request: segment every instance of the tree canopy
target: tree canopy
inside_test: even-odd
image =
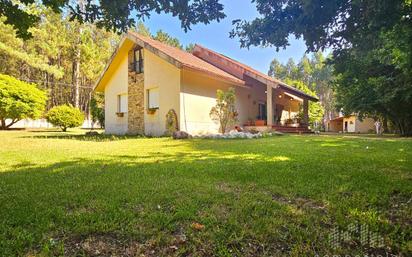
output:
[[[158,30],[155,34],[152,34],[149,28],[145,26],[143,22],[139,22],[136,27],[131,29],[142,35],[156,40],[166,44],[180,49],[184,49],[189,52],[194,48],[194,44],[190,44],[185,47],[181,44],[179,39],[170,35],[162,30]]]
[[[268,75],[283,80],[288,84],[305,92],[311,95],[319,97],[320,103],[310,103],[310,122],[312,125],[316,121],[321,123],[323,117],[326,120],[330,120],[335,115],[335,97],[332,83],[334,79],[332,66],[326,63],[326,58],[320,51],[309,56],[305,54],[297,64],[291,57],[286,64],[282,64],[276,58],[272,61],[269,68]]]
[[[67,17],[40,5],[30,6],[30,12],[40,16],[41,20],[28,30],[32,33],[32,38],[25,40],[17,37],[15,28],[4,23],[6,17],[0,16],[0,73],[8,74],[24,81],[36,82],[40,88],[46,91],[49,95],[46,108],[47,110],[57,105],[68,104],[77,105],[83,112],[88,113],[93,85],[106,64],[118,42],[119,38],[117,34],[98,28],[92,24],[81,24],[76,21],[72,21]]]
[[[252,21],[238,20],[233,21],[235,27],[231,34],[232,37],[239,37],[242,45],[247,47],[253,45],[274,46],[279,48],[289,46],[289,35],[304,39],[309,51],[318,51],[326,48],[341,49],[352,47],[364,46],[364,39],[367,38],[373,42],[383,29],[391,29],[402,20],[406,22],[411,19],[411,0],[367,0],[363,1],[341,0],[330,0],[326,1],[312,0],[298,0],[294,1],[276,0],[253,0],[256,4],[260,16]]]
[[[96,1],[92,0],[79,0],[75,1],[65,0],[20,0],[19,2],[10,0],[0,0],[0,15],[7,17],[5,23],[12,25],[17,31],[18,36],[25,39],[30,38],[32,35],[28,28],[33,27],[40,19],[35,13],[30,12],[29,7],[31,4],[40,3],[56,12],[60,12],[64,9],[68,10],[69,15],[72,20],[76,19],[80,22],[94,23],[98,26],[114,31],[125,31],[136,23],[137,20],[143,20],[149,17],[153,12],[170,14],[180,20],[182,28],[186,31],[190,29],[192,25],[200,23],[208,24],[209,22],[214,20],[218,21],[224,18],[223,5],[219,3],[219,0],[176,0],[172,1],[158,0],[145,1],[135,0],[113,0],[109,1],[103,0]]]
[[[21,81],[11,76],[0,74],[0,129],[6,129],[8,128],[20,120],[27,118],[35,119],[41,116],[44,110],[46,101],[46,96],[45,92],[37,88],[37,86],[33,84]]]
[[[334,73],[336,78],[335,86],[338,104],[336,106],[348,114],[357,113],[360,117],[369,116],[390,121],[402,135],[412,135],[412,68],[412,0],[367,0],[363,1],[339,0],[322,1],[316,0],[298,0],[294,1],[276,0],[255,0],[260,16],[252,21],[238,20],[234,21],[235,27],[231,33],[231,37],[238,37],[242,47],[257,46],[273,46],[279,49],[288,46],[291,35],[305,40],[308,51],[315,51],[329,48],[333,50]]]
[[[61,106],[56,106],[49,110],[47,113],[46,117],[47,121],[56,126],[61,128],[63,132],[67,132],[67,128],[72,128],[81,126],[84,120],[84,115],[79,109],[69,105],[59,105]]]

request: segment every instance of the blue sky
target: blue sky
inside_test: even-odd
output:
[[[221,3],[224,4],[224,11],[227,17],[218,23],[214,22],[207,25],[200,24],[192,27],[192,30],[185,33],[181,27],[178,18],[174,18],[170,15],[160,14],[152,14],[150,18],[144,21],[145,25],[149,27],[151,32],[154,33],[160,29],[179,39],[182,44],[186,45],[190,43],[198,43],[253,67],[263,73],[267,73],[271,61],[274,57],[285,64],[290,57],[297,61],[302,57],[306,49],[304,41],[291,38],[290,46],[283,50],[276,52],[275,48],[271,48],[251,47],[249,50],[245,48],[241,49],[238,40],[229,38],[229,32],[233,29],[232,20],[239,19],[243,19],[250,20],[258,16],[255,5],[249,0],[221,0]]]

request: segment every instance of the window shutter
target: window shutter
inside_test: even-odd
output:
[[[124,95],[118,95],[118,112],[121,113],[126,113],[128,110],[128,99],[127,94],[122,94]]]
[[[153,88],[155,89],[149,89],[148,92],[148,108],[151,109],[155,108],[159,108],[159,92],[158,88]]]

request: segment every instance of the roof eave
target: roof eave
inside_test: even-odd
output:
[[[112,54],[110,58],[105,67],[101,73],[98,79],[94,85],[93,87],[93,91],[97,90],[96,89],[99,85],[107,71],[112,63],[114,59],[117,55],[118,54],[121,47],[124,43],[126,39],[127,36],[125,35],[123,35],[120,41],[115,50]]]
[[[319,99],[315,97],[305,93],[304,92],[286,84],[282,82],[282,83],[278,84],[285,90],[288,91],[292,91],[292,93],[290,92],[288,93],[295,94],[302,98],[307,99],[314,102],[318,102],[319,100]]]

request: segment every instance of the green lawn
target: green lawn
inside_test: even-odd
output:
[[[52,132],[2,131],[0,137],[0,256],[180,256],[310,256],[330,254],[382,253],[386,252],[409,255],[412,251],[412,140],[392,137],[381,138],[353,136],[285,136],[248,140],[195,140],[177,141],[166,138],[106,137],[87,137],[80,135],[81,131],[68,133]],[[347,241],[335,239],[339,231],[342,237],[346,231]],[[369,230],[369,241],[365,241],[365,229]],[[364,229],[360,235],[356,232],[358,228]]]

